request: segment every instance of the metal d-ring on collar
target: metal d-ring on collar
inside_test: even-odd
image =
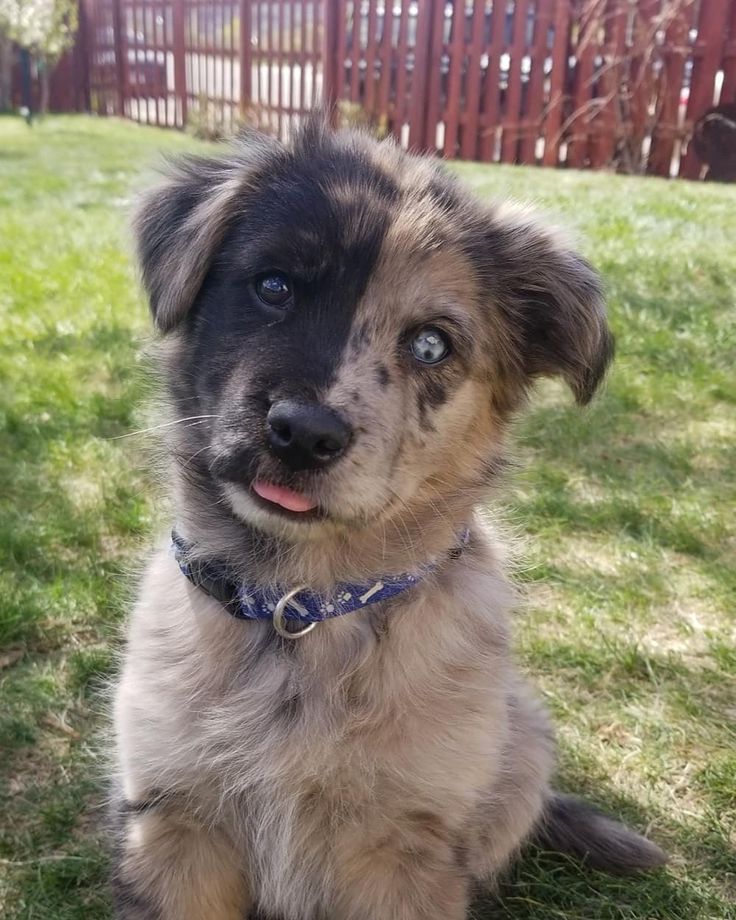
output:
[[[294,597],[298,594],[308,589],[308,585],[300,585],[283,595],[277,603],[274,609],[272,622],[274,630],[282,637],[287,639],[294,640],[304,636],[313,630],[316,626],[318,621],[310,622],[301,629],[289,630],[286,625],[285,615],[285,608],[290,605],[299,610],[301,609],[300,605],[294,601]]]

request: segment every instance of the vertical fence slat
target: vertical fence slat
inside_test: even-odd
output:
[[[401,7],[396,60],[396,69],[397,73],[396,82],[395,109],[392,127],[394,133],[400,140],[404,125],[409,123],[409,116],[406,103],[406,94],[409,46],[408,41],[409,0],[401,0]]]
[[[301,20],[300,27],[299,104],[299,110],[303,111],[307,103],[306,96],[306,74],[308,57],[307,38],[307,5],[306,0],[300,0],[299,8]],[[328,79],[325,85],[325,91],[328,103],[334,94],[334,90]],[[337,0],[339,6],[343,4],[343,0]],[[325,66],[328,66],[328,61],[325,59]]]
[[[361,23],[360,0],[352,0],[351,6],[352,14],[351,57],[350,90],[350,100],[354,102],[359,101],[360,95],[360,65],[362,53],[361,42]]]
[[[91,96],[90,92],[91,70],[91,47],[94,41],[94,33],[90,32],[91,27],[88,4],[81,1],[79,9],[79,33],[75,50],[75,70],[77,83],[75,97],[75,107],[77,111],[91,111]]]
[[[124,47],[124,31],[122,25],[122,12],[121,8],[122,0],[112,0],[112,24],[117,83],[117,103],[116,114],[122,117],[125,113],[127,75],[124,55],[127,51]]]
[[[468,54],[468,60],[466,80],[465,115],[465,122],[462,129],[460,152],[463,159],[475,159],[478,153],[481,76],[481,58],[483,46],[483,34],[486,18],[486,7],[485,0],[474,3],[471,30],[471,39]]]
[[[422,147],[426,151],[436,152],[438,129],[442,107],[441,103],[443,83],[442,64],[445,56],[444,35],[445,3],[441,0],[435,0],[434,6],[431,2],[428,5],[432,11],[430,40],[426,79],[420,86],[425,88],[426,98],[426,109]]]
[[[552,0],[538,0],[535,7],[533,43],[530,58],[530,72],[523,115],[522,137],[520,147],[520,162],[526,164],[535,163],[536,157],[537,139],[541,129],[544,86],[544,69],[547,56],[547,40],[553,17]]]
[[[448,50],[449,56],[448,88],[444,116],[445,129],[442,150],[443,157],[454,158],[457,154],[457,141],[461,102],[460,97],[464,63],[465,0],[454,0],[451,30],[451,37]]]
[[[571,13],[571,6],[568,0],[556,0],[554,19],[554,31],[551,66],[549,98],[544,121],[545,135],[542,163],[546,166],[557,166],[559,162],[560,145],[562,137],[562,121],[565,96]]]
[[[262,59],[265,70],[265,102],[264,113],[265,123],[269,131],[273,131],[272,112],[272,93],[273,89],[272,78],[273,21],[273,0],[266,0],[262,5],[262,16],[265,9],[265,25],[263,29]]]
[[[252,54],[251,41],[252,23],[251,16],[252,12],[251,0],[239,0],[239,109],[241,119],[245,119],[252,101]]]
[[[506,7],[505,0],[492,0],[491,29],[491,37],[489,49],[489,57],[485,80],[485,96],[481,121],[480,158],[484,161],[491,161],[495,151],[495,131],[498,119],[500,103],[500,90],[499,83],[501,50],[503,46]]]
[[[633,158],[632,166],[639,167],[642,155],[642,145],[651,128],[653,119],[651,112],[654,76],[649,49],[650,45],[657,35],[658,27],[660,0],[639,0],[636,12],[633,46],[630,50],[627,126],[627,142],[624,146],[625,156]]]
[[[283,133],[283,102],[282,93],[283,71],[282,63],[283,59],[284,2],[277,2],[277,14],[275,18],[275,22],[277,39],[275,51],[275,60],[277,73],[276,96],[276,136],[281,138]]]
[[[426,93],[428,89],[428,77],[430,45],[432,39],[433,5],[427,0],[419,0],[416,30],[416,39],[414,53],[414,65],[412,77],[411,98],[409,122],[409,148],[416,150],[424,148],[426,132]]]
[[[626,0],[610,0],[605,7],[602,25],[604,35],[601,66],[598,73],[596,95],[600,102],[591,122],[589,147],[590,165],[594,168],[599,168],[608,164],[614,156],[617,137],[617,125],[619,117],[617,110],[619,89],[623,81],[622,65],[625,51],[626,21],[628,6]]]
[[[378,117],[379,125],[390,125],[391,109],[390,93],[394,63],[393,54],[392,38],[394,29],[394,8],[393,3],[386,3],[385,7],[382,32],[379,52],[380,70],[377,101],[375,110]]]
[[[501,161],[508,163],[515,163],[517,147],[520,135],[521,119],[520,113],[521,97],[522,63],[525,53],[527,0],[515,0],[514,6],[512,43],[509,53],[508,87],[506,93],[505,109],[502,120]]]
[[[592,85],[596,47],[596,12],[602,0],[598,1],[586,10],[578,25],[578,38],[575,48],[576,65],[574,71],[574,85],[571,93],[572,101],[572,112],[568,120],[568,143],[567,164],[575,169],[583,166],[588,153],[592,115]]]
[[[338,0],[334,2],[327,3],[324,10],[323,33],[323,98],[328,111],[332,112],[341,94],[342,80],[341,50],[339,42],[342,33],[340,27],[338,17],[344,14],[343,4]]]
[[[345,93],[347,45],[347,19],[346,0],[335,0],[334,18],[336,27],[336,56],[335,65],[332,71],[334,85],[326,87],[324,94],[326,100],[332,99],[334,103],[341,99]],[[328,50],[326,45],[324,67],[329,68]],[[325,8],[325,29],[328,29],[327,20],[329,9]]]
[[[172,15],[174,70],[174,81],[177,115],[177,124],[181,126],[187,124],[188,112],[188,106],[186,72],[185,63],[186,59],[185,30],[185,17],[184,0],[172,0]]]
[[[376,36],[377,20],[377,0],[368,0],[367,28],[366,33],[364,85],[363,96],[363,107],[370,117],[375,112],[375,89]]]
[[[685,9],[679,10],[668,25],[665,34],[663,56],[663,68],[660,80],[660,111],[657,124],[654,129],[647,167],[648,173],[662,176],[669,176],[676,140],[680,132],[679,125],[680,105],[687,58],[689,54],[688,35],[694,12],[694,4],[692,0]],[[736,11],[736,2],[733,7]]]
[[[736,0],[732,0],[730,21],[728,32],[728,39],[724,50],[723,63],[723,67],[724,77],[721,92],[721,102],[729,103],[736,102]]]
[[[246,119],[249,124],[259,128],[263,127],[263,119],[264,105],[263,98],[265,81],[262,67],[263,61],[262,53],[263,31],[263,25],[262,4],[257,0],[247,0],[248,49],[244,50],[241,45],[239,56],[239,64],[242,71],[249,70],[246,79],[250,84],[250,89]]]
[[[140,122],[141,112],[140,95],[138,85],[139,68],[138,63],[138,10],[135,0],[120,0],[122,33],[119,39],[124,46],[122,56],[127,66],[128,73],[124,88],[126,100],[126,107],[129,111],[129,117]]]

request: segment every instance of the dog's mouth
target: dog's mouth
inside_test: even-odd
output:
[[[285,486],[263,480],[256,480],[251,484],[250,491],[251,497],[258,506],[270,512],[285,516],[292,520],[311,520],[325,516],[325,512],[314,499],[304,493],[289,488]]]

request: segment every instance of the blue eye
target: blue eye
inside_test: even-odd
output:
[[[433,326],[428,326],[419,330],[411,341],[411,350],[414,357],[420,362],[431,365],[438,364],[448,356],[450,352],[449,342],[443,333]]]
[[[284,308],[289,304],[293,296],[291,285],[287,277],[277,272],[265,274],[257,278],[255,282],[256,294],[265,305],[280,308]]]

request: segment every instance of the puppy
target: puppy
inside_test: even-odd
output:
[[[296,920],[462,920],[475,884],[492,883],[529,836],[616,871],[656,866],[665,858],[657,847],[578,801],[550,791],[555,749],[549,720],[517,671],[509,652],[509,609],[513,600],[496,543],[475,513],[502,470],[507,426],[539,375],[560,375],[582,405],[592,398],[613,353],[598,277],[586,262],[524,212],[479,202],[435,163],[356,133],[335,133],[315,117],[286,145],[253,133],[240,139],[227,156],[186,159],[142,201],[136,224],[140,264],[160,342],[160,366],[171,416],[166,429],[176,518],[173,545],[162,546],[147,569],[133,614],[115,705],[117,772],[115,887],[117,917],[146,920],[241,920],[250,914]]]

